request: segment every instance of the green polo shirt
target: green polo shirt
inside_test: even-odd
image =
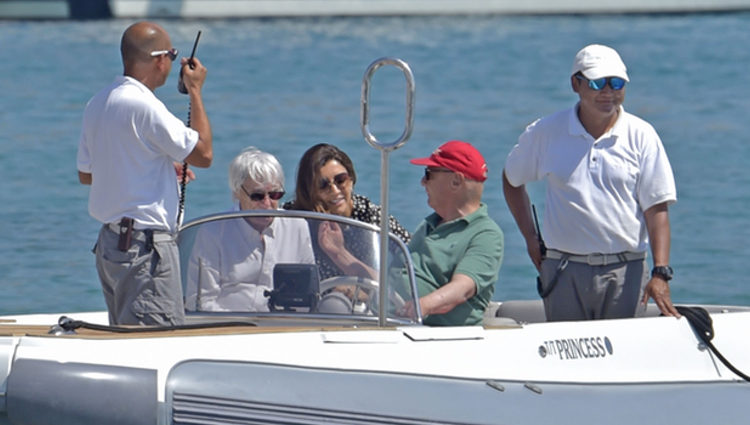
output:
[[[503,255],[503,233],[497,224],[488,216],[486,205],[482,203],[477,211],[467,216],[439,224],[440,218],[436,213],[427,216],[417,229],[408,245],[413,263],[420,297],[432,292],[451,281],[454,274],[459,273],[469,276],[474,280],[476,287],[476,295],[445,314],[426,316],[424,323],[430,325],[476,325],[482,322],[483,314],[492,297]]]

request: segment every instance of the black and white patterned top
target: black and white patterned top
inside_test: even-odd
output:
[[[381,223],[382,208],[363,195],[353,194],[352,197],[353,203],[352,218],[363,222],[373,224],[379,226]],[[391,215],[389,218],[389,231],[397,236],[407,245],[411,237],[409,232]]]
[[[342,230],[347,250],[367,265],[375,268],[376,253],[372,251],[373,246],[371,241],[371,237],[367,237],[366,230],[345,226]],[[364,196],[352,193],[353,208],[351,218],[363,222],[379,226],[382,213],[382,208]],[[317,228],[319,223],[315,221],[310,221],[311,237],[321,280],[331,277],[344,274],[339,269],[320,247],[317,240]],[[407,245],[411,237],[409,233],[393,216],[389,216],[389,230]],[[294,201],[289,201],[283,205],[283,209],[294,209]]]

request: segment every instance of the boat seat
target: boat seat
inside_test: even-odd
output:
[[[518,327],[520,323],[514,319],[509,317],[498,317],[496,314],[497,310],[500,306],[500,302],[495,301],[491,301],[487,308],[485,310],[482,325],[486,327]]]
[[[538,323],[547,321],[542,300],[511,300],[500,302],[496,307],[494,313],[495,317],[502,318],[510,318],[520,323]]]
[[[542,300],[511,300],[502,302],[494,303],[491,304],[492,311],[488,311],[489,314],[494,314],[495,317],[502,318],[511,318],[520,323],[539,323],[547,321]],[[661,313],[657,305],[653,303],[648,303],[644,312],[640,309],[635,317],[658,317]]]
[[[483,318],[482,325],[485,327],[491,328],[494,327],[515,328],[522,327],[520,323],[514,319],[506,317],[492,317],[486,316]]]
[[[656,317],[661,315],[661,311],[655,303],[648,303],[644,312],[640,307],[636,313],[636,317]]]

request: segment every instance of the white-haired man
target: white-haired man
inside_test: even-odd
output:
[[[305,220],[297,218],[261,216],[226,219],[205,224],[198,230],[189,261],[186,295],[186,306],[188,310],[217,311],[269,311],[267,291],[273,289],[273,273],[275,265],[281,263],[315,264],[309,229]],[[277,210],[280,199],[285,195],[283,170],[278,160],[271,154],[250,146],[236,156],[229,166],[229,185],[237,210]]]

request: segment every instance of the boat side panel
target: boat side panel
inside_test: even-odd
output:
[[[130,425],[152,425],[157,423],[157,375],[155,370],[78,363],[63,363],[41,360],[19,359],[14,363],[7,381],[7,415],[12,424],[59,425],[96,425],[107,424]]]
[[[166,410],[170,410],[173,425],[200,423],[223,424],[249,423],[320,424],[324,423],[359,424],[503,424],[497,417],[482,421],[484,415],[476,409],[463,409],[467,406],[480,406],[494,398],[496,393],[482,381],[423,376],[297,367],[241,362],[196,361],[183,362],[173,368],[167,380]]]
[[[10,372],[10,370],[17,343],[17,337],[0,337],[0,425],[3,425],[7,423],[6,416],[5,417],[6,409],[7,379]]]
[[[242,362],[189,361],[174,367],[167,381],[167,410],[173,425],[200,423],[222,424],[259,423],[320,424],[325,423],[367,424],[376,423],[393,424],[530,424],[553,423],[557,425],[597,422],[613,424],[715,423],[717,412],[721,412],[721,424],[745,424],[747,419],[744,407],[750,396],[750,384],[738,382],[686,382],[666,384],[572,384],[464,379],[391,373],[305,368]],[[706,408],[707,394],[710,394],[711,408]]]

